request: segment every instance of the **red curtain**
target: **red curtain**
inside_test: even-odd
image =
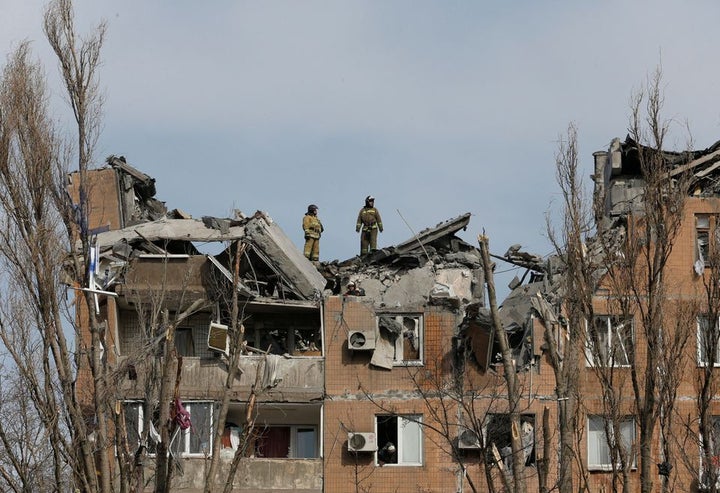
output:
[[[285,458],[289,456],[290,440],[290,427],[267,427],[258,438],[256,445],[256,456],[268,458]]]

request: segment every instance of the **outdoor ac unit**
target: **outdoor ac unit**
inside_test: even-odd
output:
[[[480,441],[478,435],[472,430],[466,428],[458,437],[458,448],[463,449],[480,449]]]
[[[353,452],[373,452],[377,451],[376,433],[362,433],[348,432],[348,451]]]
[[[375,335],[374,330],[364,330],[362,331],[350,331],[348,338],[348,348],[352,350],[370,350],[375,349]]]
[[[229,354],[229,349],[228,326],[216,323],[211,323],[209,328],[207,345],[209,349],[220,352],[228,356]]]

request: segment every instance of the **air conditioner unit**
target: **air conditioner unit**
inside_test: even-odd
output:
[[[217,323],[211,323],[209,328],[207,345],[209,349],[220,352],[228,356],[229,354],[229,347],[228,326]]]
[[[352,350],[370,350],[375,349],[375,335],[374,330],[364,330],[360,331],[356,330],[357,331],[350,331],[348,338],[348,348]]]
[[[364,433],[348,432],[348,451],[353,452],[373,452],[377,451],[377,442],[375,433]]]
[[[458,437],[458,448],[463,449],[478,449],[481,447],[479,438],[475,431],[469,429],[465,429]]]

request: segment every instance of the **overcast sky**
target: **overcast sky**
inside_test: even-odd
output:
[[[696,149],[706,148],[720,138],[720,96],[717,57],[720,2],[712,1],[403,1],[139,1],[75,0],[78,29],[85,33],[102,18],[109,26],[100,81],[105,95],[104,128],[95,157],[100,164],[109,154],[124,155],[130,164],[156,178],[158,198],[193,215],[230,216],[232,209],[265,211],[302,247],[301,219],[309,203],[316,203],[326,230],[321,241],[321,260],[346,259],[359,253],[354,221],[366,195],[374,195],[386,229],[379,237],[380,246],[396,244],[425,228],[470,211],[473,217],[462,237],[472,244],[483,228],[491,239],[491,251],[501,254],[514,242],[535,253],[546,254],[551,250],[545,237],[545,216],[557,196],[553,164],[558,140],[570,121],[577,123],[584,174],[589,182],[593,151],[605,150],[612,138],[627,134],[630,96],[660,63],[665,77],[666,117],[677,121],[671,144],[684,149],[686,139],[682,129],[688,122]],[[35,53],[45,64],[52,90],[60,98],[56,64],[41,31],[43,0],[0,0],[0,48],[4,58],[22,39],[32,40]]]

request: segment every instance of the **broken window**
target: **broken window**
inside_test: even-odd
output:
[[[422,465],[422,415],[377,415],[376,420],[376,429],[378,450],[376,454],[376,465],[386,465],[390,464],[418,466]]]
[[[188,428],[184,430],[179,427],[177,427],[171,439],[170,449],[175,457],[183,455],[209,455],[212,449],[213,421],[213,416],[215,407],[213,402],[196,402],[192,401],[183,403],[185,409],[189,414],[192,425]]]
[[[485,440],[486,446],[498,452],[500,459],[508,470],[512,470],[512,450],[511,443],[513,432],[510,414],[490,414],[485,429]],[[524,414],[520,416],[520,430],[514,432],[520,434],[522,450],[526,466],[535,465],[535,416],[532,414]]]
[[[718,245],[719,236],[717,230],[720,225],[720,221],[718,221],[718,215],[712,214],[695,214],[695,270],[698,275],[702,275],[705,267],[712,265],[715,261],[715,256],[719,254]]]
[[[320,314],[317,310],[286,310],[282,313],[252,312],[244,322],[246,344],[251,352],[259,352],[280,355],[305,356],[320,356],[322,347]]]
[[[635,435],[635,426],[633,417],[624,417],[617,423],[621,441],[616,441],[613,429],[613,422],[604,416],[596,415],[589,415],[588,420],[588,431],[587,435],[588,447],[588,469],[593,470],[612,470],[613,460],[617,467],[622,467],[618,448],[622,448],[626,454],[631,454]],[[634,453],[631,460],[631,467],[636,467]]]
[[[383,353],[388,361],[392,359],[392,365],[421,365],[423,361],[423,315],[411,314],[396,315],[392,314],[385,314],[377,317],[379,339],[375,352]],[[384,367],[387,365],[378,365]]]
[[[609,315],[601,315],[595,317],[589,326],[586,349],[586,356],[589,365],[606,367],[615,366],[628,366],[630,361],[629,354],[633,336],[632,319]]]
[[[707,315],[700,315],[697,320],[697,344],[698,364],[701,366],[706,366],[710,364],[714,366],[720,366],[720,327],[717,322],[711,327],[710,321]]]
[[[255,439],[255,456],[263,458],[318,458],[318,436],[316,426],[290,425],[292,426],[267,426],[259,431]]]
[[[128,401],[123,403],[125,426],[129,448],[132,454],[140,447],[145,429],[145,420],[144,403],[141,401]],[[155,453],[156,449],[156,444],[160,441],[160,436],[158,431],[159,409],[155,409],[152,417],[149,421],[149,428],[145,445],[149,453]]]
[[[297,356],[317,356],[321,355],[320,350],[321,344],[319,328],[297,327],[299,328],[276,326],[278,325],[269,326],[262,324],[256,324],[246,328],[246,337],[247,345],[258,350],[272,354],[282,355],[287,354]]]

